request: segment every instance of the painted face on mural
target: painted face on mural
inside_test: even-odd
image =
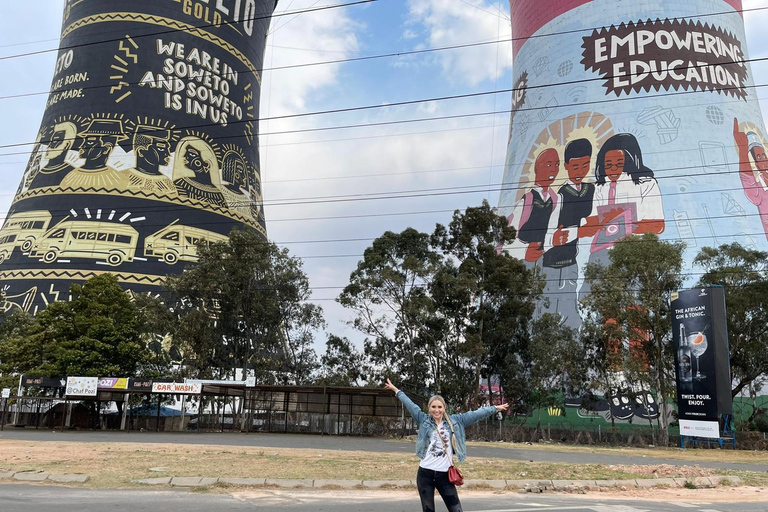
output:
[[[238,193],[242,190],[247,190],[247,185],[246,164],[239,155],[229,154],[225,159],[222,168],[222,176],[226,187],[232,191]]]
[[[758,170],[762,172],[768,172],[768,155],[766,155],[765,149],[761,146],[757,146],[752,149],[752,153],[753,159]]]
[[[575,184],[580,184],[587,175],[589,173],[591,157],[589,156],[583,156],[585,157],[572,158],[564,165],[568,173],[569,179]]]
[[[184,162],[186,167],[195,172],[196,175],[204,174],[208,172],[208,167],[203,159],[200,151],[192,146],[187,146],[184,155]]]
[[[617,150],[609,150],[605,156],[605,164],[604,162],[606,176],[610,181],[615,182],[619,179],[624,169],[625,161],[625,154],[623,150]]]
[[[142,154],[142,156],[149,164],[161,166],[167,165],[170,159],[170,145],[168,141],[155,139],[151,145]]]
[[[46,152],[46,158],[49,160],[53,160],[65,153],[72,146],[73,142],[71,139],[67,139],[66,132],[65,130],[57,130],[52,136]]]
[[[106,140],[106,137],[95,135],[87,135],[84,140],[79,151],[81,158],[85,159],[87,163],[101,163],[103,166],[114,146],[114,141]]]
[[[558,174],[560,166],[559,156],[557,150],[550,148],[545,150],[539,155],[534,164],[535,184],[543,188],[551,186]]]

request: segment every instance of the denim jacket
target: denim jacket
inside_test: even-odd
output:
[[[418,436],[416,446],[416,455],[421,459],[425,457],[429,444],[431,435],[437,426],[432,416],[424,412],[401,391],[398,391],[396,396],[404,405],[412,417],[418,423]],[[460,463],[466,459],[466,440],[465,427],[477,422],[489,416],[493,415],[496,411],[496,406],[488,406],[470,412],[450,415],[450,418],[453,425],[453,433],[456,439],[455,453]]]

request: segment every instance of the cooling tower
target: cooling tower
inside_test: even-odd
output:
[[[233,227],[249,226],[266,236],[262,206],[257,131],[261,76],[266,35],[276,0],[67,0],[64,13],[61,40],[50,93],[32,155],[0,234],[0,286],[7,299],[0,304],[1,311],[21,309],[34,313],[54,300],[66,300],[70,284],[104,273],[113,273],[126,289],[138,293],[157,292],[169,273],[178,273],[197,259],[197,244],[224,240]]]
[[[548,307],[541,305],[539,312],[559,312],[572,327],[582,323],[577,301],[588,291],[583,282],[585,266],[590,262],[607,262],[611,246],[631,234],[656,233],[663,239],[686,242],[685,269],[702,247],[737,242],[749,248],[767,250],[768,222],[768,163],[766,159],[766,135],[751,69],[745,39],[741,0],[534,0],[511,0],[514,53],[514,88],[510,136],[499,208],[517,230],[519,238],[505,250],[545,272]]]

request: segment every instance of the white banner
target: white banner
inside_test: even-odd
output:
[[[684,436],[699,437],[712,438],[716,439],[720,438],[719,423],[716,421],[711,421],[689,420],[679,419],[680,429],[680,435]]]
[[[228,380],[206,379],[185,379],[186,383],[206,384],[213,385],[219,385],[240,386],[244,385],[247,386],[247,380]]]
[[[66,396],[97,396],[98,381],[98,377],[67,377]]]
[[[154,382],[152,385],[152,392],[155,393],[184,394],[200,394],[202,389],[202,384],[196,383],[174,383],[176,382],[166,383]]]
[[[3,388],[2,390],[2,394],[1,398],[6,399],[10,397],[11,388]]]

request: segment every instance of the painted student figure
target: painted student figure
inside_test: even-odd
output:
[[[429,414],[425,413],[388,379],[384,388],[393,391],[418,425],[418,437],[416,447],[416,454],[421,460],[417,475],[417,488],[419,492],[423,512],[435,512],[434,491],[439,492],[449,512],[462,512],[461,506],[456,486],[448,480],[448,471],[455,453],[460,463],[466,459],[466,427],[498,412],[508,410],[508,404],[484,407],[467,413],[447,415],[445,400],[439,395],[432,396],[428,403]]]
[[[517,228],[517,237],[509,248],[511,255],[529,262],[535,262],[544,256],[543,266],[549,266],[549,255],[545,253],[545,241],[551,214],[557,203],[558,196],[551,186],[559,172],[560,161],[557,149],[549,148],[539,154],[534,164],[534,187],[524,194],[509,217],[509,224]]]
[[[587,139],[578,139],[567,143],[564,154],[565,166],[570,182],[562,186],[558,191],[559,198],[550,217],[545,249],[549,257],[549,267],[560,270],[557,282],[557,293],[553,295],[555,299],[550,306],[570,324],[580,323],[578,307],[577,287],[579,275],[579,269],[577,258],[579,251],[589,249],[579,246],[578,229],[582,221],[591,214],[595,185],[583,182],[591,169],[592,145]]]
[[[768,239],[768,157],[759,136],[754,132],[745,133],[740,131],[738,121],[735,117],[733,131],[735,143],[738,149],[739,163],[739,176],[745,194],[749,201],[757,207],[765,234]],[[751,156],[756,168],[756,173],[752,168],[750,161]]]
[[[632,234],[639,235],[646,233],[661,234],[665,228],[665,221],[660,190],[652,170],[644,165],[640,148],[636,138],[633,134],[622,133],[610,137],[602,146],[597,156],[595,171],[595,189],[592,212],[582,222],[578,230],[578,237],[592,238],[589,262],[605,262],[608,258],[607,249],[611,248],[615,243]],[[580,298],[585,297],[589,290],[587,285],[583,284],[579,293]]]
[[[648,233],[661,234],[664,230],[665,224],[661,196],[657,181],[652,170],[643,164],[642,155],[638,142],[634,135],[625,133],[615,135],[608,139],[598,153],[595,172],[596,186],[592,212],[583,222],[578,232],[580,236],[596,236],[591,251],[595,252],[612,246],[614,242],[631,234],[641,234]],[[621,228],[615,231],[608,229],[618,218],[623,221]],[[601,231],[607,231],[604,239],[600,241]]]

